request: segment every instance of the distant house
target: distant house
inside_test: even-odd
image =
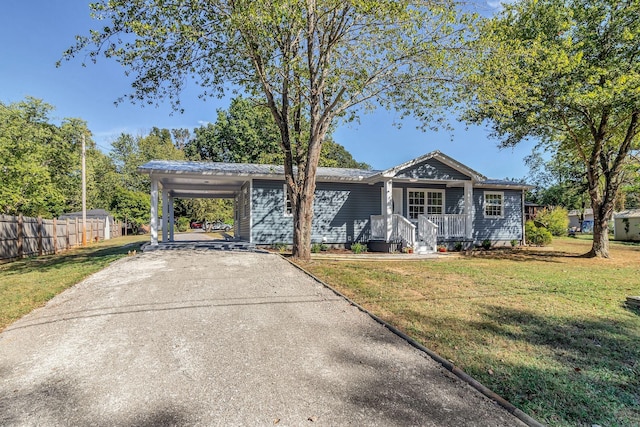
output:
[[[583,210],[572,210],[568,212],[569,222],[569,228],[588,233],[592,232],[593,228],[594,220],[593,211],[591,208],[587,208]]]
[[[355,242],[368,243],[370,249],[391,250],[400,247],[412,247],[418,252],[435,251],[436,245],[460,242],[468,246],[488,240],[495,245],[524,240],[524,192],[532,187],[522,183],[490,179],[440,152],[436,151],[383,171],[318,167],[311,241],[348,246]],[[173,198],[229,198],[234,200],[235,236],[256,245],[289,244],[293,242],[293,217],[284,179],[283,165],[246,164],[153,160],[140,167],[139,172],[149,174],[151,179],[151,244],[158,244],[158,217],[164,217],[163,241],[172,240]],[[158,211],[160,193],[163,201],[162,216]]]
[[[634,210],[626,210],[614,214],[614,239],[622,241],[640,241],[640,209],[636,209]]]

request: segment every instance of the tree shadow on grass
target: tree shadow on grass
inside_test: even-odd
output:
[[[507,365],[496,356],[489,356],[488,364],[494,365],[500,382],[487,373],[486,366],[466,366],[465,370],[488,384],[495,391],[526,411],[537,413],[542,408],[555,408],[561,415],[545,415],[547,422],[554,424],[569,424],[636,425],[640,419],[640,329],[635,319],[560,319],[527,311],[493,305],[484,305],[480,320],[467,323],[468,328],[484,330],[508,340],[533,346],[536,362],[529,361],[517,366]]]
[[[139,251],[142,243],[136,241],[136,243],[119,246],[109,246],[98,249],[90,247],[73,249],[71,251],[55,255],[47,255],[39,257],[33,257],[15,261],[0,266],[0,274],[6,275],[27,273],[34,272],[45,273],[59,269],[67,266],[74,265],[92,264],[102,259],[107,260],[125,254],[133,250]]]
[[[563,259],[572,259],[583,258],[587,254],[578,254],[562,251],[556,251],[540,249],[528,249],[524,250],[518,249],[493,249],[486,251],[470,251],[462,254],[464,257],[473,259],[473,258],[497,260],[508,260],[513,261],[528,262],[532,261],[558,263]]]

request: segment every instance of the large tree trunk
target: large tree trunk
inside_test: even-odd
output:
[[[603,218],[596,214],[595,209],[594,210],[594,218],[593,239],[592,250],[586,255],[592,257],[609,258],[609,248],[608,225],[608,218]]]
[[[293,193],[294,201],[293,207],[294,223],[294,239],[292,253],[293,258],[308,261],[311,257],[311,241],[313,218],[313,204],[316,186],[316,178],[322,144],[322,141],[326,133],[326,125],[321,127],[315,133],[312,120],[312,131],[309,139],[307,156],[304,164],[300,163],[298,166],[298,191]]]
[[[311,237],[313,213],[313,198],[315,190],[315,182],[312,186],[305,185],[300,194],[293,196],[297,198],[297,209],[294,209],[293,215],[294,227],[292,257],[297,259],[304,260],[309,260],[311,256]],[[310,190],[312,194],[305,194]],[[304,188],[310,189],[304,192]]]

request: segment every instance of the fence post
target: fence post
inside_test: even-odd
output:
[[[53,238],[54,254],[57,254],[58,252],[57,241],[57,220],[55,217],[53,220]]]
[[[38,256],[42,256],[43,254],[43,224],[42,217],[38,215],[37,220],[37,240],[38,252]]]
[[[24,247],[23,243],[24,239],[24,223],[22,214],[19,214],[18,218],[17,239],[18,239],[17,244],[17,254],[18,258],[23,258],[24,256]]]
[[[70,246],[70,227],[69,218],[66,218],[66,243],[65,250],[69,250]]]

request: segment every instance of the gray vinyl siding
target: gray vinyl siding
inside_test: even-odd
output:
[[[493,242],[501,241],[522,240],[522,192],[515,190],[487,190],[475,188],[473,196],[474,215],[473,230],[474,242],[481,242],[487,239]],[[504,214],[503,218],[485,218],[483,207],[484,191],[497,192],[502,192],[504,195]]]
[[[343,244],[358,241],[366,242],[370,235],[370,216],[380,214],[380,185],[340,183],[325,183],[319,182],[317,186],[314,202],[314,216],[312,228],[312,241]],[[255,244],[292,243],[293,239],[293,218],[284,215],[284,183],[280,181],[254,180],[252,193],[253,207],[252,237]]]
[[[445,188],[445,206],[446,214],[464,214],[464,188],[456,187]]]
[[[443,163],[436,159],[432,158],[399,172],[396,176],[398,178],[415,178],[441,180],[470,180],[470,178],[457,170]]]
[[[239,226],[236,231],[238,238],[245,240],[250,240],[251,218],[251,205],[250,190],[251,186],[250,182],[246,182],[242,187],[238,198],[239,202],[238,210]],[[248,199],[249,203],[246,203]]]

